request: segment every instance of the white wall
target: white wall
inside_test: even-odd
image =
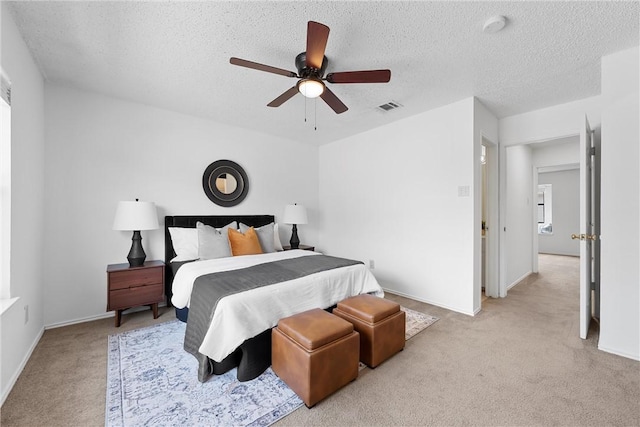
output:
[[[384,287],[393,292],[471,315],[474,311],[474,232],[479,224],[474,224],[474,179],[476,162],[473,131],[474,98],[464,100],[320,147],[320,197],[322,233],[319,248],[333,255],[375,262],[374,273]],[[468,187],[469,195],[462,197],[458,195],[459,187]]]
[[[505,248],[503,261],[505,270],[505,282],[507,289],[511,287],[532,272],[533,248],[532,250],[533,240],[532,227],[534,223],[533,214],[533,177],[532,172],[533,164],[531,147],[527,145],[516,145],[507,147],[506,151],[505,188],[506,186],[505,201],[506,216],[505,221],[506,230],[505,235]]]
[[[18,301],[0,316],[0,368],[1,404],[7,396],[43,331],[43,274],[42,270],[44,239],[44,134],[44,98],[43,79],[13,20],[5,2],[1,3],[0,61],[12,82],[12,134],[11,181],[12,185],[11,202],[12,212],[11,239],[11,297],[19,297]],[[25,324],[25,306],[29,306],[29,321]]]
[[[540,168],[544,167],[548,168],[564,166],[570,166],[579,167],[580,159],[579,143],[580,144],[579,136],[572,137],[555,140],[551,143],[539,144],[533,144],[533,160],[534,166]]]
[[[580,255],[579,241],[570,239],[571,233],[579,233],[580,227],[579,216],[580,212],[579,187],[579,169],[542,173],[538,174],[538,184],[552,184],[552,228],[553,234],[538,234],[538,252],[552,254],[576,256]]]
[[[636,359],[640,359],[640,254],[640,181],[639,162],[640,158],[639,105],[639,47],[602,57],[602,88],[603,108],[602,112],[601,199],[601,312],[599,349]]]
[[[600,126],[601,102],[600,96],[588,98],[500,119],[499,124],[500,146],[508,146],[518,144],[536,142],[565,137],[579,135],[584,116],[587,114],[592,130]]]
[[[56,325],[104,315],[106,306],[106,264],[125,262],[131,243],[131,233],[111,230],[117,201],[139,199],[157,203],[161,224],[165,215],[196,214],[274,214],[279,218],[286,204],[296,202],[308,207],[309,224],[298,227],[301,242],[313,245],[318,242],[318,148],[283,140],[198,118],[95,94],[47,84],[45,109],[46,129],[46,235],[44,271],[47,278],[45,324]],[[240,164],[248,174],[250,186],[247,198],[238,206],[231,208],[218,207],[207,198],[202,187],[202,173],[210,163],[220,159],[230,159]],[[164,233],[160,230],[142,232],[147,259],[164,259]],[[280,238],[285,243],[290,237],[290,227],[285,225]]]

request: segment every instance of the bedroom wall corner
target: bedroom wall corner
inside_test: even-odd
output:
[[[44,211],[44,85],[43,78],[13,19],[10,8],[6,2],[0,2],[0,61],[12,84],[11,125],[12,129],[11,148],[11,224],[10,297],[18,299],[0,315],[0,389],[3,404],[38,342],[43,331],[43,301]]]
[[[329,254],[361,260],[369,266],[369,260],[375,260],[374,274],[385,290],[473,316],[474,228],[474,99],[468,98],[463,100],[343,139],[320,147],[319,196],[322,215],[321,249]]]
[[[47,83],[45,87],[46,151],[46,253],[45,272],[48,279],[45,325],[50,326],[95,319],[106,313],[106,265],[114,263],[124,263],[131,244],[131,232],[111,230],[117,201],[138,199],[156,202],[161,228],[165,215],[202,215],[275,214],[277,222],[282,215],[285,205],[296,202],[307,206],[309,223],[298,227],[301,243],[316,245],[318,238],[318,147],[282,139],[200,118],[80,90]],[[243,202],[232,208],[218,207],[208,199],[202,188],[202,176],[209,163],[220,159],[234,160],[246,170],[250,184],[249,193]],[[164,258],[164,230],[142,231],[143,244],[148,260]],[[282,243],[287,245],[292,227],[282,224],[280,234]]]

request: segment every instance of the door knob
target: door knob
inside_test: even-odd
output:
[[[590,235],[588,234],[585,236],[587,240],[595,241],[597,239],[597,235]]]
[[[584,235],[571,234],[571,239],[574,240],[584,240]]]

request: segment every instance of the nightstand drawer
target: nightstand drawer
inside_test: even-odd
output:
[[[115,310],[121,308],[127,308],[142,305],[156,303],[163,300],[164,295],[163,284],[157,284],[134,287],[126,289],[115,290],[109,291],[109,310]]]
[[[163,280],[163,267],[157,267],[155,268],[134,269],[110,272],[109,285],[111,291],[119,289],[126,289],[133,286],[137,286],[157,284],[162,284]]]

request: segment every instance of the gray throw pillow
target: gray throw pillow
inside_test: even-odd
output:
[[[261,246],[263,253],[270,253],[276,251],[275,247],[274,238],[274,222],[261,227],[254,228],[258,237],[259,242]],[[251,227],[240,222],[240,231],[244,234]]]
[[[217,229],[199,222],[196,223],[196,227],[198,234],[198,257],[203,260],[227,257],[231,257],[232,255],[230,245],[228,239],[228,228],[237,228],[237,224],[235,221],[220,229]]]

